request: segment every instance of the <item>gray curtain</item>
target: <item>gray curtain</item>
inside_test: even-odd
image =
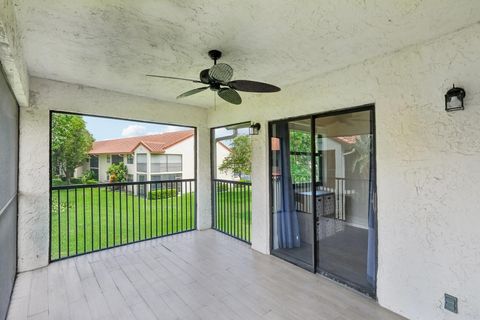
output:
[[[371,144],[370,169],[369,197],[368,216],[368,240],[367,263],[367,280],[372,286],[374,289],[376,282],[376,251],[377,247],[376,238],[376,217],[377,213],[376,200],[376,165],[375,158],[373,150],[373,137],[370,143]]]
[[[290,147],[288,123],[287,122],[283,122],[276,125],[277,132],[277,136],[280,140],[280,146],[281,192],[280,194],[282,202],[281,210],[277,213],[278,217],[277,221],[278,233],[278,244],[279,248],[291,248],[300,247],[300,242],[299,225],[297,213],[295,207],[293,188],[290,167]]]

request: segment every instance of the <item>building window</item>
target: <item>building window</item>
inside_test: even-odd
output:
[[[98,156],[95,155],[91,155],[89,161],[90,171],[92,171],[94,175],[94,179],[98,181],[98,162],[99,164]]]
[[[111,163],[111,156],[109,155],[107,155],[107,163]]]
[[[146,194],[146,185],[142,184],[138,185],[137,186],[137,191],[140,196],[145,196]],[[147,180],[147,176],[144,174],[138,174],[137,177],[137,181],[139,182],[143,182]],[[138,160],[138,157],[137,158]]]
[[[98,168],[91,168],[90,170],[93,174],[94,180],[97,180],[98,182],[98,172],[99,172]]]
[[[168,155],[167,157],[168,161],[167,168],[167,172],[178,172],[182,171],[182,155]]]
[[[90,156],[89,165],[90,163],[90,168],[98,168],[98,156],[94,155]]]
[[[122,155],[112,155],[112,156],[111,160],[112,164],[116,164],[123,163],[124,160]]]
[[[176,182],[174,182],[171,180],[180,180],[182,179],[182,174],[180,173],[177,173],[173,174],[163,174],[151,175],[151,181],[172,181],[172,182],[167,182],[156,184],[151,184],[151,186],[152,190],[161,189],[177,189],[178,192],[181,192],[182,185],[182,181]]]
[[[127,174],[127,182],[133,182],[133,174]]]
[[[180,180],[182,179],[182,175],[181,173],[178,173],[174,174],[165,174],[151,175],[151,181],[159,181],[176,180]]]
[[[168,155],[163,154],[161,155],[152,155],[151,160],[151,172],[159,173],[166,172],[182,172],[182,155],[174,155],[176,154]]]
[[[133,164],[134,162],[134,155],[132,154],[128,154],[127,157],[127,164]]]
[[[136,155],[137,163],[137,171],[140,172],[147,172],[147,154],[143,153],[139,153]]]

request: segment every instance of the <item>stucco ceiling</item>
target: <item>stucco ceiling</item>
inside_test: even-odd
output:
[[[196,78],[201,70],[210,66],[211,62],[206,54],[209,49],[221,49],[224,53],[222,60],[234,67],[234,78],[269,82],[288,90],[288,85],[386,53],[434,38],[480,21],[480,1],[476,0],[328,0],[274,1],[245,0],[239,1],[131,0],[63,0],[16,0],[16,6],[18,23],[22,36],[29,73],[34,76],[75,83],[170,101],[174,101],[178,94],[195,87],[194,83],[148,78],[143,75],[151,73],[191,78]],[[207,91],[182,100],[183,103],[207,107],[213,106],[213,94]],[[246,99],[254,94],[242,93]]]

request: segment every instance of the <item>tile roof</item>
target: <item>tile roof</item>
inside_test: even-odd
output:
[[[97,141],[94,142],[89,154],[93,155],[106,154],[128,154],[133,153],[136,148],[141,144],[147,148],[151,153],[164,153],[166,149],[194,135],[194,129],[186,130],[159,134],[116,139]]]

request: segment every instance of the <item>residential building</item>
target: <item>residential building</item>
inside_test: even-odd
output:
[[[195,139],[193,130],[184,130],[180,131],[149,135],[115,139],[95,141],[89,153],[89,159],[87,163],[76,171],[77,178],[86,171],[91,170],[97,178],[99,182],[108,182],[109,178],[108,169],[112,164],[123,163],[127,166],[128,172],[128,181],[156,181],[182,179],[191,179],[194,177],[195,159]]]
[[[194,147],[195,139],[193,130],[179,131],[133,137],[95,141],[89,153],[89,158],[84,165],[76,169],[75,177],[80,178],[86,171],[92,171],[96,179],[100,182],[110,182],[108,168],[113,164],[123,163],[127,166],[128,174],[127,181],[133,182],[140,181],[158,181],[188,179],[193,179],[195,166]],[[218,141],[218,167],[230,153],[230,148]],[[227,171],[219,171],[219,177],[226,179],[237,179]]]

